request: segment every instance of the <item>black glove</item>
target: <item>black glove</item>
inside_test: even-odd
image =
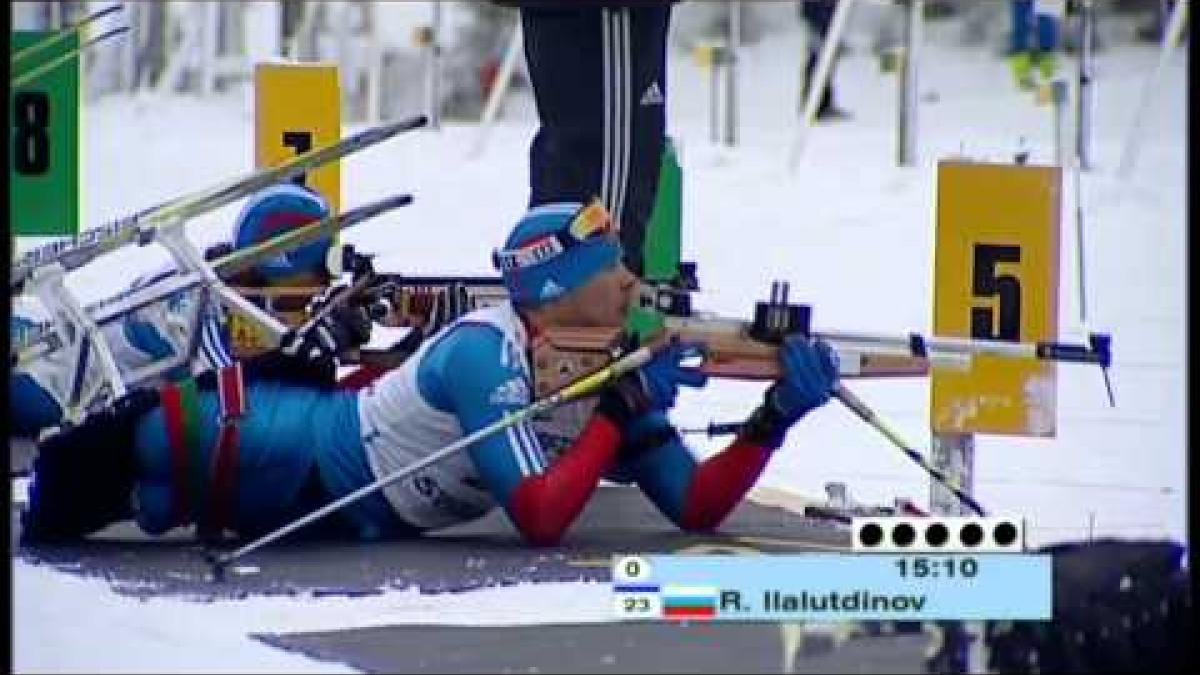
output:
[[[280,351],[289,356],[317,360],[332,358],[345,351],[362,345],[370,340],[372,323],[366,308],[356,303],[349,303],[335,298],[344,291],[345,285],[336,285],[314,298],[307,308],[307,314],[311,317],[321,313],[331,301],[339,303],[317,322],[306,329],[291,329],[281,338]]]
[[[664,411],[673,406],[680,386],[703,387],[708,377],[696,367],[683,365],[683,361],[703,354],[703,347],[699,344],[676,340],[659,350],[649,362],[640,368],[621,377],[600,396],[596,409],[624,428],[636,418],[656,410]]]

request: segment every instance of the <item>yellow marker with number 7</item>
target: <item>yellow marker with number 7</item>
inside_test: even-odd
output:
[[[337,68],[334,64],[311,63],[263,63],[255,68],[255,167],[271,166],[314,148],[334,143],[341,138],[341,99]],[[322,194],[334,212],[341,211],[341,181],[340,162],[332,162],[295,179]]]

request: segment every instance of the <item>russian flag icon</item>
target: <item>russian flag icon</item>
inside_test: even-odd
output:
[[[666,585],[662,591],[663,609],[663,617],[667,619],[711,619],[715,617],[719,592],[715,586],[694,586]]]

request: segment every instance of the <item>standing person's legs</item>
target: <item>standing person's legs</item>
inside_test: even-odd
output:
[[[1030,51],[1031,46],[1031,33],[1034,22],[1033,7],[1033,0],[1011,0],[1011,13],[1010,54]]]
[[[559,201],[581,201],[599,193],[603,159],[607,154],[604,145],[604,104],[602,58],[601,11],[590,9],[571,10],[522,8],[521,17],[526,60],[541,125],[530,146],[530,206]]]
[[[629,78],[622,84],[615,111],[624,105],[627,111],[622,123],[632,127],[626,134],[626,157],[623,175],[615,181],[614,213],[619,214],[622,242],[626,250],[626,264],[638,277],[643,274],[644,262],[642,254],[647,226],[651,217],[656,197],[665,138],[665,115],[668,91],[666,75],[666,48],[670,17],[670,5],[664,4],[630,8],[615,18],[614,26],[628,32],[613,41],[625,50],[625,70],[629,70]],[[614,134],[621,126],[614,125]]]
[[[653,208],[664,138],[666,90],[665,65],[669,6],[653,6],[615,9],[522,9],[525,51],[541,124],[530,148],[530,206],[549,202],[599,197],[619,223],[628,267],[640,276],[645,229]]]
[[[1033,0],[1014,0],[1010,3],[1012,24],[1010,34],[1009,59],[1015,80],[1021,89],[1032,89],[1035,85],[1033,74],[1034,57],[1033,52],[1033,31],[1035,22]]]
[[[1038,51],[1042,53],[1047,53],[1057,50],[1058,46],[1059,33],[1058,18],[1052,14],[1039,13],[1036,18],[1037,32]]]

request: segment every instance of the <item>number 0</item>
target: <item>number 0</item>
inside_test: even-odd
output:
[[[627,577],[632,578],[637,578],[641,572],[641,568],[639,562],[635,559],[631,559],[625,563],[625,567],[624,570]]]

